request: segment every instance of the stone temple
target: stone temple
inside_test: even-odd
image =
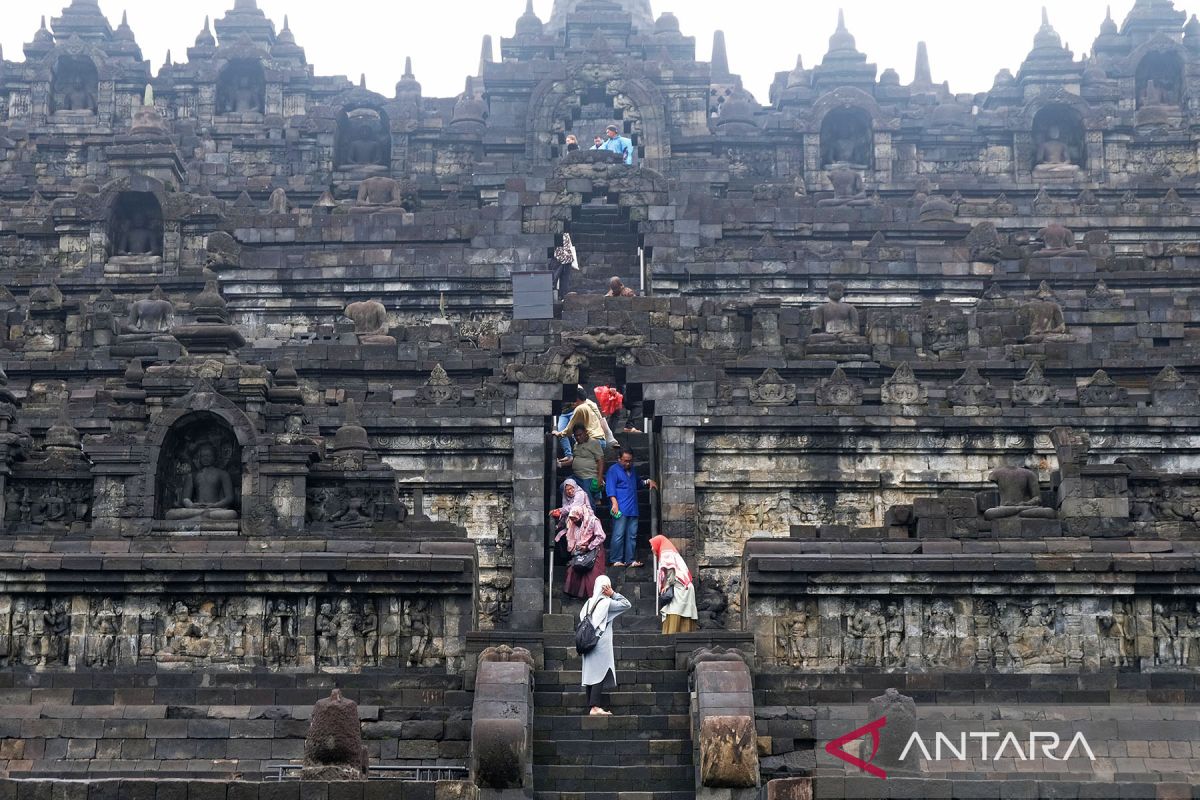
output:
[[[547,21],[516,3],[514,35],[491,42],[457,98],[425,97],[414,64],[388,93],[319,74],[292,33],[246,0],[202,28],[186,55],[151,71],[127,22],[114,26],[93,0],[72,0],[0,72],[0,799],[321,800],[404,798],[1100,797],[1190,797],[1200,765],[1200,535],[1200,22],[1165,0],[1137,0],[1122,23],[1104,18],[1087,57],[1076,58],[1044,15],[1025,62],[980,94],[952,94],[920,45],[912,84],[870,62],[841,18],[819,63],[783,65],[765,99],[745,90],[718,32],[710,64],[674,17],[641,0],[557,0]],[[617,623],[618,686],[607,718],[585,717],[572,625],[580,601],[564,600],[552,519],[563,475],[552,431],[577,386],[620,388],[626,410],[611,427],[659,489],[641,493],[639,557],[657,532],[678,544],[698,586],[699,631],[659,635],[652,568],[610,571],[635,608]],[[901,734],[933,716],[960,727],[977,718],[1087,736],[1096,760],[900,760]],[[844,745],[887,779],[826,754],[828,742],[886,713],[884,737]],[[611,124],[632,146],[631,160],[590,145]],[[551,269],[568,236],[579,257],[554,292]],[[614,275],[639,296],[603,297]]]

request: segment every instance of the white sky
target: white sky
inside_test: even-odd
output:
[[[698,58],[708,60],[714,28],[725,30],[731,68],[763,104],[775,72],[793,68],[798,52],[810,68],[823,58],[839,7],[845,8],[848,29],[856,37],[858,49],[880,68],[895,67],[904,83],[911,80],[917,40],[927,41],[935,82],[950,80],[952,92],[985,92],[1001,67],[1015,71],[1031,48],[1043,5],[1048,7],[1051,23],[1077,56],[1090,50],[1102,21],[1107,0],[734,0],[651,0],[655,14],[671,9],[680,19],[683,34],[696,37]],[[281,27],[284,14],[289,14],[292,29],[318,74],[357,76],[365,71],[370,88],[391,97],[407,54],[413,56],[415,73],[426,96],[448,97],[461,93],[465,76],[476,71],[483,34],[492,34],[498,57],[500,36],[511,36],[526,0],[258,0],[260,8]],[[143,52],[156,73],[169,48],[176,62],[184,61],[207,13],[217,19],[233,6],[234,0],[99,0],[115,28],[124,9]],[[0,0],[0,43],[8,60],[22,60],[22,43],[32,40],[42,14],[52,19],[69,0]],[[1120,25],[1134,0],[1112,1],[1113,18]],[[546,22],[554,0],[535,0],[535,8]]]

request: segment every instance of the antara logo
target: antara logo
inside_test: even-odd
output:
[[[827,753],[856,767],[861,770],[881,779],[886,779],[887,773],[882,769],[870,763],[876,757],[880,744],[880,737],[879,732],[886,724],[887,718],[880,718],[856,730],[850,732],[829,742],[825,748]],[[872,738],[872,750],[868,759],[864,760],[842,749],[845,745],[861,738],[869,733]]]
[[[920,734],[913,731],[900,755],[899,761],[904,762],[914,750],[927,762],[947,760],[967,761],[973,758],[996,761],[1007,758],[1019,761],[1030,761],[1043,758],[1055,761],[1065,761],[1075,756],[1086,756],[1091,762],[1097,760],[1083,732],[1077,732],[1061,752],[1063,741],[1059,733],[1030,731],[1026,749],[1015,732],[1002,733],[996,731],[962,732],[956,742],[944,733],[935,733],[932,752]],[[886,771],[872,763],[881,745],[880,730],[888,724],[885,716],[831,741],[824,747],[827,753],[875,777],[887,779]],[[867,735],[871,736],[872,745],[870,754],[865,760],[842,749],[847,745]],[[971,752],[975,744],[979,747],[976,752]],[[991,744],[998,744],[994,750],[990,749]]]

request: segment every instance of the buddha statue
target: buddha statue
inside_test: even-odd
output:
[[[385,154],[384,140],[386,135],[380,118],[364,113],[356,112],[351,114],[345,124],[346,140],[343,146],[343,162],[347,165],[360,166],[383,165]]]
[[[825,198],[818,201],[818,206],[828,207],[837,206],[845,206],[856,207],[869,206],[873,204],[866,194],[862,176],[859,171],[848,167],[839,165],[831,168],[827,174],[832,185],[834,194],[832,198]]]
[[[399,182],[392,178],[379,176],[365,179],[360,184],[356,201],[356,206],[400,206],[402,198]]]
[[[1061,129],[1057,126],[1050,126],[1045,138],[1038,148],[1037,161],[1039,166],[1072,165],[1068,146],[1061,138]]]
[[[1072,231],[1058,223],[1052,223],[1038,232],[1038,238],[1043,242],[1043,248],[1032,254],[1030,258],[1079,257],[1087,257],[1088,252],[1076,249],[1074,245],[1074,235]]]
[[[1057,519],[1057,514],[1054,509],[1043,506],[1038,476],[1032,470],[1022,467],[1000,467],[993,471],[988,479],[997,485],[999,493],[999,505],[984,512],[985,519],[991,521],[1013,517],[1028,519]]]
[[[166,520],[193,520],[230,521],[239,519],[238,512],[233,508],[235,497],[231,479],[228,472],[216,466],[216,449],[210,444],[202,442],[197,449],[192,471],[185,477],[181,493],[182,507],[166,511]]]
[[[387,308],[376,299],[348,304],[344,313],[354,324],[355,332],[361,344],[373,344],[396,345],[396,339],[388,334],[389,324]]]
[[[1152,78],[1148,78],[1142,88],[1139,100],[1139,107],[1151,107],[1166,106],[1170,105],[1170,100],[1168,91],[1159,80]]]
[[[1040,285],[1037,294],[1020,309],[1020,318],[1027,332],[1024,338],[1024,343],[1038,343],[1046,341],[1070,341],[1074,339],[1069,335],[1063,312],[1049,285],[1044,280]]]
[[[827,289],[828,301],[815,309],[812,314],[812,333],[809,338],[810,343],[829,343],[862,344],[864,340],[860,333],[860,322],[857,310],[853,305],[842,302],[845,290],[844,285],[838,282],[832,282]]]
[[[82,75],[74,75],[65,81],[65,85],[61,88],[58,106],[58,110],[73,112],[96,112],[96,98]]]
[[[128,219],[118,243],[116,250],[116,256],[150,256],[161,255],[161,239],[145,212],[134,212]]]
[[[122,333],[138,335],[164,334],[172,328],[174,314],[174,305],[167,297],[160,287],[156,287],[150,296],[137,301],[131,305],[128,319]]]
[[[259,94],[250,77],[246,75],[241,75],[236,78],[232,87],[225,105],[224,113],[258,113],[262,111],[262,106]]]

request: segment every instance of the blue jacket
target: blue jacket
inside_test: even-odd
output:
[[[623,156],[626,165],[632,165],[633,161],[633,148],[632,141],[628,138],[621,136],[614,138],[606,139],[602,145],[602,149],[617,153]]]
[[[637,493],[641,483],[635,467],[627,473],[619,463],[615,463],[607,471],[605,481],[608,498],[616,498],[619,510],[623,516],[632,517],[639,516]]]

